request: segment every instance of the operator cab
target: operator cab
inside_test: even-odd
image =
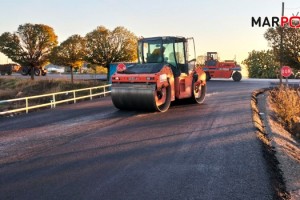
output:
[[[143,38],[138,41],[138,59],[140,64],[161,63],[167,63],[171,66],[173,73],[175,77],[179,76],[182,72],[187,74],[195,68],[195,63],[196,65],[194,42],[193,38],[173,37],[158,37],[154,38]]]
[[[207,52],[207,58],[205,64],[207,66],[216,66],[218,61],[218,56],[217,52]]]

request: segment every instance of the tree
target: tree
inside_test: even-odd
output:
[[[90,69],[92,69],[94,72],[96,76],[97,68],[98,66],[94,64],[89,64],[91,63],[87,64],[87,68]]]
[[[279,72],[279,62],[277,62],[273,51],[271,50],[256,51],[254,50],[251,52],[249,52],[248,58],[243,61],[243,62],[247,67],[249,73],[249,77],[252,78],[276,78]]]
[[[54,32],[53,28],[46,25],[40,24],[33,24],[27,23],[19,26],[16,33],[11,33],[7,32],[3,33],[0,37],[0,51],[10,58],[11,60],[24,66],[28,66],[31,71],[31,79],[34,80],[34,68],[40,68],[47,64],[51,50],[57,45],[57,37]]]
[[[91,32],[86,35],[86,46],[87,54],[85,58],[86,61],[91,64],[102,66],[108,69],[107,78],[109,75],[109,64],[113,62],[131,62],[137,59],[137,37],[132,33],[123,27],[116,27],[113,31],[107,30],[104,26],[100,26]]]
[[[269,43],[272,48],[273,48],[275,57],[279,63],[281,58],[282,60],[283,65],[287,65],[295,69],[300,69],[300,60],[298,60],[298,59],[300,55],[300,29],[298,28],[291,28],[287,26],[283,27],[269,28],[264,35],[264,36]],[[283,39],[282,54],[282,58],[280,54],[280,50],[281,38],[280,40],[281,31],[283,31]]]
[[[71,81],[73,84],[73,68],[79,68],[83,65],[84,59],[85,53],[86,55],[85,46],[85,39],[79,35],[74,35],[72,36],[71,36],[63,42],[58,46],[54,48],[51,54],[50,59],[51,63],[58,65],[67,66],[69,66],[71,70]]]

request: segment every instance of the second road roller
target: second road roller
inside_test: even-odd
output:
[[[115,107],[122,110],[141,110],[165,112],[169,109],[171,102],[177,99],[188,99],[201,105],[204,101],[206,93],[206,74],[200,67],[196,67],[196,55],[194,42],[193,38],[166,36],[160,37],[142,38],[138,40],[138,62],[128,66],[122,63],[118,63],[116,72],[112,75],[111,98]]]

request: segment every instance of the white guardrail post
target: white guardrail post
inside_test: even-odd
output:
[[[56,99],[55,98],[55,94],[53,94],[52,101],[52,105],[51,108],[53,106],[54,109],[56,106],[56,102],[55,104]]]
[[[28,112],[28,98],[25,98],[26,111],[26,115]]]
[[[74,103],[76,103],[76,91],[73,91],[73,95]]]
[[[91,101],[93,98],[93,96],[97,96],[101,97],[102,95],[106,97],[106,93],[110,93],[109,89],[107,92],[106,87],[110,88],[111,84],[108,85],[100,86],[99,86],[81,89],[75,90],[65,91],[54,93],[39,95],[20,98],[5,100],[0,100],[0,105],[3,104],[7,104],[13,102],[24,101],[25,99],[25,107],[18,108],[10,110],[0,111],[0,115],[4,115],[6,114],[25,111],[27,113],[32,109],[38,108],[47,107],[55,108],[57,104],[65,103],[68,102],[73,101],[75,104],[77,99],[85,99],[89,98]],[[40,98],[42,97],[48,97],[53,98],[47,103],[38,104],[30,106],[29,105],[29,99],[35,99]],[[67,95],[67,98],[62,100],[56,100],[56,95],[63,94],[67,94],[69,93],[73,93],[73,97],[68,97]],[[87,95],[79,96],[78,93],[76,98],[76,91],[86,91],[90,90],[89,95]],[[93,94],[92,90],[95,89],[102,89],[100,88],[104,88],[103,92],[95,93]]]

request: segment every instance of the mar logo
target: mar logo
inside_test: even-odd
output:
[[[273,27],[282,26],[280,27],[288,26],[292,28],[300,28],[300,16],[298,16],[299,12],[298,11],[297,15],[289,17],[284,16],[280,17],[256,17],[258,18],[252,17],[251,20],[251,26],[254,27],[256,26],[261,27]]]

